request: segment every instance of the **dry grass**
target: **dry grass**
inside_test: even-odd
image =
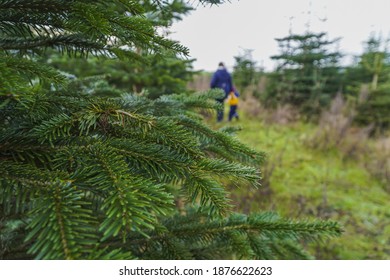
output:
[[[256,98],[249,92],[245,94],[245,99],[240,104],[240,111],[244,112],[250,118],[258,118],[263,120],[267,124],[275,124],[286,125],[295,122],[299,119],[299,114],[297,109],[292,106],[287,104],[285,105],[280,105],[275,109],[267,108],[262,105],[260,101]]]
[[[240,111],[245,112],[246,116],[250,118],[258,118],[262,116],[264,112],[264,109],[259,101],[251,94],[247,94],[246,96],[245,94],[245,99],[241,99],[239,106]]]
[[[299,118],[299,113],[297,109],[292,106],[288,104],[284,104],[286,105],[278,105],[276,109],[272,110],[268,110],[268,113],[265,118],[266,123],[276,124],[287,125],[287,124],[296,122]]]
[[[383,136],[375,141],[371,149],[369,160],[366,161],[365,164],[366,169],[373,175],[383,181],[386,191],[390,193],[390,137]]]
[[[341,151],[343,156],[346,158],[356,158],[367,154],[368,151],[366,143],[374,127],[371,125],[363,128],[359,128],[352,125],[356,114],[355,108],[346,102],[340,93],[339,93],[332,102],[328,110],[323,111],[320,118],[317,131],[314,136],[308,139],[308,143],[311,147],[326,150],[335,148]],[[360,96],[366,95],[366,90],[362,90]]]
[[[360,161],[370,174],[383,181],[386,190],[390,192],[390,137],[384,135],[374,138],[370,136],[374,128],[373,124],[363,127],[359,127],[353,126],[353,122],[356,112],[354,108],[347,104],[340,94],[333,100],[329,109],[323,112],[319,121],[318,128],[312,137],[307,138],[307,144],[313,148],[321,150],[328,150],[335,149],[339,151],[343,159],[347,160],[350,159]],[[359,102],[364,102],[367,98],[369,94],[367,88],[363,88],[359,97]]]
[[[201,73],[194,76],[192,81],[188,83],[187,88],[188,86],[188,89],[196,91],[206,91],[210,89],[211,74],[205,73]]]

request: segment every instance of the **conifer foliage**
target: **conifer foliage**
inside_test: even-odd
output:
[[[227,258],[310,258],[300,245],[302,240],[315,240],[340,234],[340,228],[336,223],[327,221],[301,222],[290,221],[269,213],[245,215],[232,213],[230,200],[223,184],[228,180],[237,183],[247,181],[257,186],[260,178],[259,167],[264,155],[240,143],[228,129],[216,131],[203,124],[195,108],[216,109],[214,99],[221,94],[218,90],[202,93],[163,96],[154,100],[128,93],[119,93],[108,86],[102,95],[94,85],[93,80],[69,80],[51,68],[36,62],[36,57],[49,48],[71,56],[104,55],[121,59],[138,59],[136,47],[157,54],[163,50],[186,53],[185,48],[158,35],[153,26],[143,15],[142,1],[8,0],[0,2],[0,233],[0,259],[200,259]],[[153,1],[157,8],[163,6],[165,1]]]
[[[270,104],[275,103],[286,103],[300,107],[302,113],[309,116],[316,115],[324,106],[328,106],[333,98],[340,89],[341,85],[341,74],[339,70],[339,61],[343,54],[336,50],[332,51],[339,39],[327,40],[327,34],[323,32],[319,33],[315,33],[308,31],[302,35],[296,34],[290,34],[286,37],[276,39],[280,48],[281,54],[270,57],[278,62],[278,66],[277,70],[272,77],[268,92],[265,101]]]

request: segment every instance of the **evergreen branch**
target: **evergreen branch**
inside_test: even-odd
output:
[[[278,255],[278,259],[295,259],[306,260],[310,260],[314,259],[314,257],[308,254],[305,250],[300,244],[293,240],[289,241],[281,242],[281,241],[277,239],[272,239],[274,240],[271,240],[269,245],[272,249]]]
[[[199,200],[200,205],[204,208],[207,209],[210,216],[223,216],[228,213],[231,209],[230,201],[224,188],[217,182],[211,179],[202,177],[197,174],[192,174],[183,184],[183,188],[186,192],[187,197],[191,199],[192,203],[196,203]]]
[[[210,246],[215,250],[220,249],[245,259],[287,259],[291,258],[308,259],[313,258],[307,254],[298,243],[301,238],[306,239],[309,235],[311,241],[318,241],[325,237],[339,236],[342,230],[337,223],[324,221],[304,222],[297,222],[279,218],[275,214],[269,213],[251,214],[250,216],[240,215],[233,215],[222,220],[214,220],[207,219],[207,214],[203,212],[198,212],[189,211],[186,216],[173,217],[164,221],[167,231],[155,235],[150,233],[150,239],[136,238],[131,241],[134,244],[139,242],[145,246],[151,243],[162,243],[168,240],[178,239],[188,247],[190,252],[198,253],[204,248]],[[190,260],[193,256],[184,255]],[[161,258],[167,258],[164,254]]]
[[[219,158],[227,160],[231,162],[233,162],[237,161],[237,155],[232,153],[219,145],[215,144],[210,144],[206,142],[201,146],[205,153],[208,157],[213,158]]]
[[[199,2],[205,5],[206,4],[217,5],[222,4],[227,1],[229,2],[231,0],[199,0]]]
[[[69,184],[64,184],[58,183],[51,186],[46,195],[42,196],[37,202],[36,206],[32,212],[33,219],[29,224],[30,233],[27,235],[26,240],[36,240],[28,252],[35,255],[39,259],[79,259],[86,255],[91,251],[92,245],[96,244],[97,240],[93,225],[96,223],[91,211],[88,207],[88,203],[82,200],[83,194]]]
[[[117,153],[123,155],[129,163],[129,168],[136,170],[140,173],[163,182],[174,182],[188,176],[189,170],[189,166],[193,165],[192,161],[186,157],[170,149],[168,149],[164,146],[144,141],[137,141],[129,139],[124,140],[122,139],[113,139],[110,143]]]
[[[58,84],[64,83],[64,77],[57,71],[49,67],[27,59],[11,57],[12,56],[0,56],[0,66],[5,67],[1,70],[5,70],[9,73],[6,73],[7,80],[12,79],[7,77],[19,77],[14,81],[7,81],[10,85],[9,87],[13,86],[17,86],[22,83],[27,84],[28,81],[33,79],[37,77],[41,80]],[[13,91],[10,87],[8,93],[8,94]],[[25,76],[25,79],[21,78]]]
[[[34,50],[48,47],[57,48],[62,51],[66,50],[68,53],[77,52],[83,54],[93,52],[106,52],[110,54],[119,53],[119,47],[127,46],[127,54],[132,58],[141,58],[133,51],[129,51],[135,46],[141,48],[145,51],[151,51],[157,53],[164,49],[179,53],[188,54],[188,49],[173,41],[158,35],[152,23],[141,14],[144,12],[140,4],[133,1],[114,1],[119,5],[128,9],[131,15],[123,15],[112,4],[108,4],[103,1],[50,1],[40,0],[27,3],[20,1],[0,2],[0,28],[11,37],[0,39],[0,48],[7,50]]]
[[[111,53],[117,58],[122,61],[127,61],[131,62],[133,61],[137,61],[144,64],[148,64],[148,60],[143,56],[134,51],[133,51],[126,49],[114,47],[109,47],[108,50]]]
[[[9,160],[2,159],[0,162],[0,169],[2,176],[4,186],[9,185],[19,185],[28,187],[33,188],[37,191],[43,190],[49,187],[55,182],[59,180],[67,183],[66,174],[63,172],[53,172],[35,167],[32,164],[20,163]]]
[[[141,123],[147,127],[149,129],[153,126],[155,121],[153,118],[141,115],[134,113],[127,112],[122,110],[116,110],[116,113],[123,116],[128,117],[133,121],[134,120],[141,124]]]
[[[224,221],[222,226],[219,221],[197,226],[197,230],[195,230],[191,224],[183,227],[179,230],[178,228],[175,229],[185,236],[184,232],[191,231],[193,235],[197,232],[202,235],[214,235],[221,231],[227,231],[234,230],[241,231],[256,232],[267,238],[273,238],[277,237],[282,240],[286,238],[294,240],[298,240],[299,238],[308,239],[312,241],[319,240],[324,237],[338,236],[343,232],[337,223],[325,221],[303,222],[296,222],[280,218],[271,213],[264,213],[262,214],[248,216],[242,215],[232,216]]]
[[[100,208],[105,212],[105,217],[99,227],[99,231],[103,233],[103,241],[111,237],[115,237],[121,232],[124,239],[126,234],[134,230],[142,233],[147,228],[153,228],[156,221],[156,214],[164,215],[171,210],[173,201],[171,195],[164,190],[164,186],[133,174],[129,174],[129,169],[122,155],[116,154],[115,150],[99,145],[91,146],[91,160],[94,164],[89,177],[88,185],[92,185],[104,192],[104,201]]]
[[[136,258],[128,251],[124,251],[122,248],[112,249],[108,247],[104,247],[106,248],[96,248],[91,254],[87,256],[89,260],[132,260]]]
[[[85,38],[78,34],[74,34],[70,35],[59,35],[48,37],[27,38],[0,38],[0,48],[4,50],[32,50],[40,48],[56,48],[60,50],[66,50],[70,53],[73,51],[78,51],[82,53],[86,51],[88,52],[97,51],[104,51],[109,49],[102,44],[97,42],[95,42]]]
[[[206,151],[209,145],[214,145],[220,147],[233,155],[238,161],[242,161],[248,163],[253,162],[251,163],[258,164],[264,162],[264,153],[258,152],[239,142],[239,140],[221,132],[215,131],[199,122],[184,116],[180,116],[178,119],[178,123],[193,133],[197,133],[196,135],[200,136],[203,141],[203,146]]]
[[[173,237],[172,239],[166,239],[162,241],[164,245],[164,252],[160,252],[162,256],[166,256],[170,259],[175,259],[180,260],[180,259],[184,260],[190,258],[191,254],[190,250],[186,245],[186,244],[181,243],[178,239]]]
[[[216,238],[216,243],[219,247],[221,243],[226,242],[223,240],[228,240],[227,244],[226,249],[230,251],[231,254],[236,256],[239,259],[252,259],[256,257],[254,246],[264,243],[259,240],[256,243],[250,242],[249,235],[251,235],[244,232],[236,231],[226,231]],[[265,248],[262,245],[261,248]]]
[[[161,117],[156,119],[152,126],[153,130],[152,129],[148,135],[149,141],[155,141],[160,144],[166,145],[172,149],[176,150],[184,155],[186,155],[191,158],[197,158],[203,154],[198,148],[198,143],[196,139],[182,126],[178,126],[176,122],[170,118]]]
[[[221,159],[204,159],[199,162],[199,167],[205,172],[209,172],[216,175],[220,177],[225,177],[229,178],[242,179],[246,180],[254,184],[258,184],[261,178],[258,170],[252,167],[236,163],[229,162],[225,160]]]
[[[28,1],[16,0],[5,0],[0,2],[0,10],[4,10],[8,11],[10,9],[14,10],[29,11],[36,11],[42,13],[44,13],[54,11],[60,11],[64,10],[64,7],[71,7],[68,4],[73,1],[47,0],[32,0]]]
[[[159,108],[167,108],[167,110],[159,109],[159,112],[163,112],[165,114],[172,114],[179,115],[179,111],[171,112],[173,111],[168,109],[175,107],[181,110],[181,114],[188,113],[190,109],[195,109],[200,108],[204,110],[214,110],[219,108],[219,104],[213,99],[220,97],[220,91],[214,89],[209,91],[196,94],[186,95],[188,94],[173,94],[160,96],[154,103]]]
[[[35,165],[46,162],[50,161],[51,157],[48,153],[55,151],[56,149],[48,146],[40,144],[34,139],[28,138],[17,133],[5,134],[9,132],[6,131],[4,136],[0,138],[0,160],[10,160],[10,164],[29,163]]]
[[[135,130],[140,130],[141,134],[145,135],[151,131],[156,121],[154,117],[124,110],[121,105],[117,100],[99,99],[95,98],[87,100],[88,104],[80,111],[77,114],[79,121],[79,129],[81,134],[88,134],[91,129],[95,130],[97,127],[101,127],[103,132],[107,132],[103,129],[113,128],[111,127],[119,126],[122,130],[127,131],[124,128],[128,127]]]
[[[71,117],[65,114],[61,114],[54,117],[49,120],[43,122],[32,130],[32,135],[36,137],[37,139],[41,139],[41,143],[48,141],[53,147],[53,141],[59,138],[63,138],[69,136],[70,136],[70,130],[72,129],[74,122]]]

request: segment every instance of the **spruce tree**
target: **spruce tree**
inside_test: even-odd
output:
[[[244,50],[243,54],[234,57],[235,61],[233,69],[233,79],[236,86],[240,92],[245,92],[247,88],[251,91],[254,96],[258,96],[260,94],[256,91],[255,87],[258,83],[260,79],[262,70],[255,64],[257,64],[253,59],[252,54],[252,50]]]
[[[378,86],[376,90],[371,91],[366,100],[357,105],[357,113],[355,118],[355,122],[361,126],[365,126],[374,125],[375,131],[380,134],[385,133],[390,127],[390,113],[389,115],[390,107],[390,84],[388,83]]]
[[[366,42],[363,43],[364,50],[362,54],[355,57],[354,63],[347,68],[345,81],[346,85],[346,89],[348,94],[356,95],[360,90],[362,84],[369,84],[371,90],[375,91],[378,87],[389,81],[389,70],[390,54],[387,48],[387,42],[380,37],[371,34]]]
[[[387,42],[378,36],[372,34],[364,44],[364,50],[362,54],[356,58],[356,63],[346,69],[346,93],[358,100],[362,85],[368,85],[369,93],[365,100],[360,100],[357,105],[357,114],[355,118],[356,123],[363,125],[369,125],[373,124],[378,132],[382,132],[390,126],[390,118],[389,114],[390,104],[390,83],[389,79],[390,67],[390,54],[387,48]]]
[[[162,96],[155,100],[107,87],[103,94],[96,85],[96,79],[69,79],[47,65],[36,62],[47,48],[71,56],[104,55],[124,60],[143,60],[136,49],[157,55],[165,51],[187,54],[186,48],[159,35],[151,21],[147,19],[140,1],[7,0],[0,2],[0,248],[0,259],[138,259],[310,258],[302,243],[340,234],[341,230],[337,223],[329,221],[291,221],[270,213],[256,213],[249,215],[232,213],[229,195],[223,185],[228,181],[236,183],[247,181],[258,187],[260,178],[259,166],[265,155],[242,144],[232,134],[235,129],[229,128],[215,131],[203,123],[197,108],[215,110],[217,106],[213,100],[222,92],[212,91],[203,93]],[[163,9],[165,1],[152,1],[157,9]]]
[[[270,57],[279,63],[276,72],[271,77],[271,82],[269,86],[268,93],[265,98],[268,103],[286,103],[294,105],[302,109],[301,111],[307,115],[311,115],[319,113],[320,109],[329,104],[331,100],[341,88],[341,75],[338,63],[341,55],[338,51],[331,51],[331,48],[339,39],[331,40],[326,39],[326,32],[319,33],[307,32],[301,35],[297,34],[291,34],[283,38],[277,38],[281,54]]]
[[[147,94],[151,98],[155,99],[161,95],[168,94],[185,92],[187,89],[187,83],[191,81],[193,76],[197,72],[193,70],[192,63],[194,60],[183,58],[168,51],[162,53],[164,59],[153,54],[142,56],[145,61],[121,61],[115,58],[99,57],[91,56],[87,58],[73,57],[64,56],[60,54],[49,52],[38,61],[45,63],[70,77],[84,79],[93,76],[100,76],[100,79],[104,79],[109,85],[123,91],[131,91],[135,93]]]
[[[383,42],[382,38],[377,38],[372,34],[369,39],[366,43],[365,51],[362,55],[360,59],[360,63],[366,72],[371,75],[371,89],[376,90],[378,86],[379,81],[384,79],[388,79],[389,71],[389,60],[390,56],[387,49],[387,42]]]

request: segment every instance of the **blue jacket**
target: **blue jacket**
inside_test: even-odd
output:
[[[210,85],[211,88],[220,88],[224,90],[225,92],[225,99],[233,88],[231,76],[225,68],[223,68],[217,70],[212,77]]]

